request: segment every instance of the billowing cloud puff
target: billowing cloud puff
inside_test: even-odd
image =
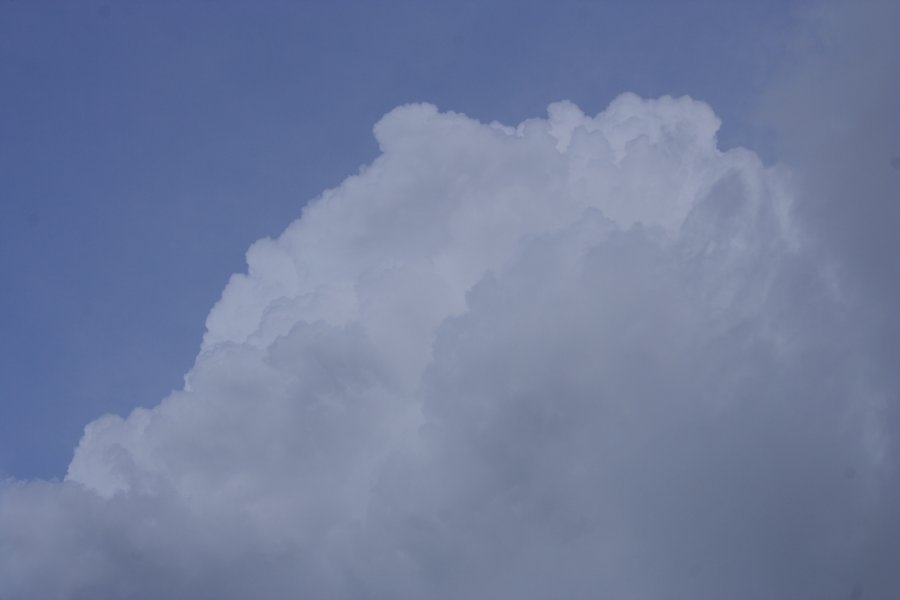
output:
[[[869,375],[839,281],[808,252],[804,229],[795,225],[787,178],[745,149],[720,151],[714,138],[720,123],[709,107],[690,98],[645,100],[626,93],[593,118],[569,103],[551,104],[548,117],[508,127],[421,105],[400,106],[374,127],[382,153],[373,163],[308,205],[280,237],[258,241],[247,253],[248,273],[234,276],[208,317],[204,343],[181,391],[124,419],[110,415],[88,425],[63,483],[6,483],[0,490],[0,598],[481,598],[756,599],[843,598],[872,589],[866,556],[884,544],[883,525],[895,511],[884,495],[890,433],[878,421],[888,391]]]

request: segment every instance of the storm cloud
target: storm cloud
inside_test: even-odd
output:
[[[885,152],[872,177],[835,169],[860,128],[850,125],[816,147],[838,148],[824,158],[799,144],[813,126],[782,127],[792,161],[768,167],[750,150],[717,148],[719,121],[710,106],[687,97],[648,99],[625,93],[594,117],[567,101],[550,105],[547,116],[511,126],[482,122],[423,103],[397,107],[374,126],[381,153],[375,161],[310,203],[280,237],[257,241],[247,253],[248,273],[234,275],[209,315],[203,345],[183,387],[154,407],[89,423],[63,483],[9,481],[0,486],[0,598],[621,598],[776,599],[885,597],[900,590],[896,567],[897,498],[897,353],[896,204],[897,178],[887,146],[872,145],[859,160]],[[815,86],[786,76],[777,105],[789,107]],[[853,182],[859,197],[871,201],[844,204]]]

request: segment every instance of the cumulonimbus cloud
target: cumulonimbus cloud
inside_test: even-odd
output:
[[[888,432],[878,420],[885,393],[853,352],[859,341],[835,275],[810,252],[805,230],[795,222],[789,179],[745,149],[719,150],[714,137],[720,123],[708,105],[688,98],[645,100],[626,93],[593,118],[567,102],[550,105],[548,117],[510,126],[483,123],[421,103],[396,108],[374,127],[382,153],[373,163],[308,205],[279,238],[259,240],[247,253],[248,273],[233,276],[208,318],[205,340],[183,390],[124,419],[110,415],[88,425],[63,483],[9,482],[0,487],[0,598],[617,598],[780,599],[844,597],[859,590],[863,558],[894,509],[884,497]]]

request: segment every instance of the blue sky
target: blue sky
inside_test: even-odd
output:
[[[756,117],[760,90],[767,81],[795,17],[795,2],[646,1],[634,2],[225,2],[203,1],[146,3],[85,1],[61,2],[6,0],[0,6],[0,260],[3,281],[0,310],[5,341],[0,356],[0,473],[21,478],[62,476],[85,423],[105,412],[125,414],[134,406],[153,406],[180,382],[195,357],[205,317],[231,273],[243,270],[243,253],[253,239],[279,233],[307,201],[376,156],[372,124],[395,105],[425,100],[482,120],[510,123],[542,114],[549,102],[567,98],[593,114],[624,90],[650,97],[687,94],[710,103],[724,121],[720,145],[749,145],[771,159],[771,137]]]

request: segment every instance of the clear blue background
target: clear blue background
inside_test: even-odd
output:
[[[615,95],[628,90],[646,96],[689,94],[710,103],[726,123],[720,137],[722,146],[748,145],[772,159],[770,137],[754,118],[761,90],[778,59],[796,10],[795,1],[500,1],[227,2],[210,0],[135,2],[0,0],[0,361],[0,477],[62,477],[84,424],[102,414],[153,405],[180,383],[198,348],[206,315],[231,273],[243,269],[243,252],[255,238],[276,234],[298,215],[305,201],[339,182],[377,154],[370,128],[383,113],[404,102],[425,101],[481,119],[512,123],[543,114],[548,102],[570,98],[591,114],[600,111]]]

